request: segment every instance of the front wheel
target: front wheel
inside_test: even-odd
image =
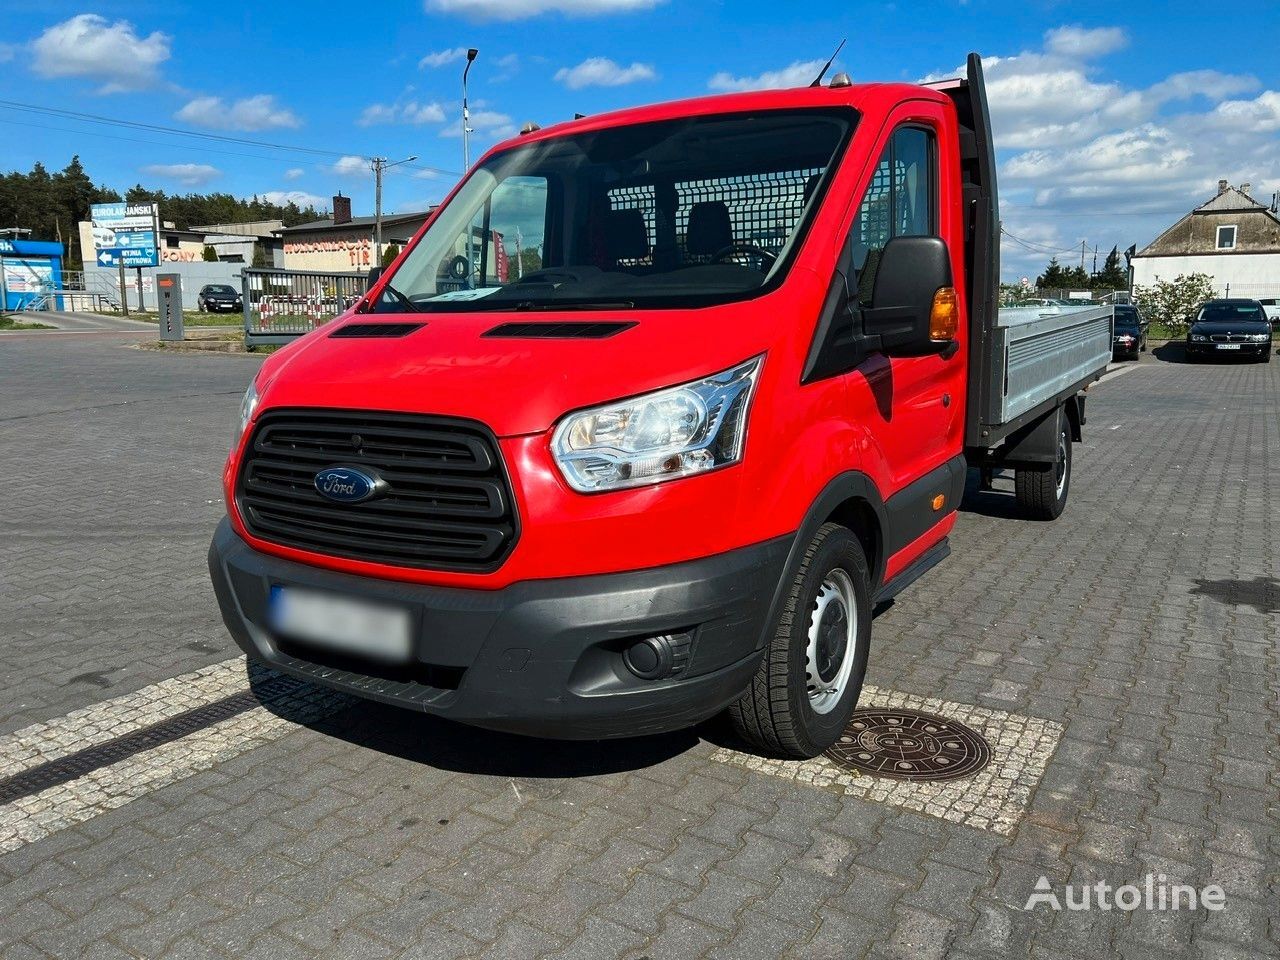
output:
[[[833,744],[843,732],[856,705],[867,667],[871,618],[870,575],[866,555],[857,537],[843,526],[828,522],[820,527],[809,544],[787,594],[762,663],[748,690],[728,710],[737,733],[764,751],[796,758],[814,758]]]
[[[1026,518],[1040,520],[1055,520],[1063,511],[1068,497],[1071,475],[1071,453],[1072,443],[1067,419],[1060,416],[1057,449],[1054,463],[1047,469],[1020,469],[1015,471],[1015,494],[1017,502]]]

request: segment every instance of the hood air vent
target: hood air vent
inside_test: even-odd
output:
[[[598,321],[596,322],[514,322],[504,323],[485,332],[482,337],[491,338],[552,339],[601,339],[613,336],[637,325],[637,321]]]
[[[330,334],[330,338],[364,338],[379,339],[403,337],[425,326],[425,323],[394,323],[381,322],[377,323],[354,323],[345,325],[336,329]]]

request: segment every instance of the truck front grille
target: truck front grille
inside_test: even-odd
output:
[[[513,500],[494,437],[477,423],[447,418],[366,411],[283,409],[264,412],[247,446],[238,477],[237,501],[242,519],[251,535],[280,545],[351,559],[408,567],[484,572],[498,567],[508,554],[518,533]],[[362,503],[340,503],[321,495],[314,484],[317,472],[336,465],[364,470],[385,480],[386,491]]]

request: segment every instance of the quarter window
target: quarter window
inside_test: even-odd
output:
[[[1234,225],[1217,226],[1216,248],[1220,250],[1231,250],[1235,248],[1236,242],[1237,227]]]
[[[935,138],[932,131],[917,127],[903,127],[895,132],[880,159],[863,199],[853,230],[853,264],[857,281],[858,300],[865,305],[869,303],[881,252],[890,239],[897,236],[931,235],[936,232],[936,161]]]

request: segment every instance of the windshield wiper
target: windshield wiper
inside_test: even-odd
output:
[[[405,309],[406,311],[415,313],[424,311],[404,294],[388,283],[383,287],[382,292],[391,294]],[[373,304],[371,312],[376,310],[376,304]]]
[[[517,311],[561,311],[584,310],[630,309],[635,307],[634,301],[622,300],[616,301],[578,302],[558,303],[554,301],[521,301],[512,308]]]

